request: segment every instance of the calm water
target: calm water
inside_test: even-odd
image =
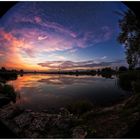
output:
[[[27,74],[21,77],[20,76],[14,81],[9,81],[8,83],[14,86],[15,90],[19,93],[20,93],[20,98],[18,99],[16,104],[18,104],[22,107],[27,109],[31,109],[35,111],[45,110],[49,108],[58,108],[80,100],[87,100],[99,105],[106,105],[120,100],[124,97],[130,95],[117,86],[117,79],[115,76],[111,79],[104,78],[100,76],[80,76],[62,75],[58,75],[36,74]]]

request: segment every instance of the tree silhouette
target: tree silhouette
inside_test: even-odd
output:
[[[140,55],[140,38],[139,40],[140,36],[140,23],[135,14],[130,10],[129,10],[125,12],[124,13],[123,17],[120,21],[119,19],[119,24],[121,31],[118,37],[118,41],[122,44],[123,44],[126,50],[126,52],[125,50],[127,62],[129,65],[129,69],[133,69],[136,65],[139,65]]]
[[[120,73],[121,72],[127,71],[127,67],[123,66],[120,66],[119,69]]]
[[[23,73],[24,72],[22,68],[20,71],[20,73]]]
[[[1,69],[2,72],[5,72],[6,70],[5,66],[4,68],[3,66]]]

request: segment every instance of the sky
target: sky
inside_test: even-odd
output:
[[[36,70],[56,70],[60,68],[64,70],[75,69],[93,69],[101,67],[126,65],[125,58],[125,51],[122,45],[117,42],[117,37],[120,31],[118,23],[118,20],[122,18],[117,12],[123,12],[129,9],[121,2],[96,2],[91,2],[19,2],[8,11],[0,20],[0,67],[4,66],[5,67],[11,69]]]

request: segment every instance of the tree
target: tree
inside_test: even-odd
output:
[[[5,72],[7,70],[5,69],[7,68],[3,67],[2,66],[1,71]]]
[[[119,24],[121,31],[118,37],[118,41],[122,44],[123,44],[126,50],[126,52],[125,50],[127,62],[129,65],[129,69],[133,69],[135,66],[140,64],[140,38],[139,40],[140,36],[140,23],[135,14],[130,10],[129,10],[125,12],[124,13],[123,17],[120,21],[119,19]]]
[[[121,72],[127,71],[127,67],[123,66],[120,66],[119,69],[120,73]]]
[[[21,69],[20,72],[21,73],[25,72]]]

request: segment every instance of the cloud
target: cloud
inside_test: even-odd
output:
[[[61,55],[60,55],[53,53],[51,54],[50,55],[49,53],[48,58],[52,60],[52,59],[55,60],[66,60],[67,58]]]
[[[62,68],[63,69],[68,69],[79,68],[77,69],[84,68],[91,68],[102,67],[111,66],[115,66],[117,63],[117,65],[125,62],[123,61],[125,60],[117,60],[108,62],[104,62],[96,63],[92,60],[88,60],[90,61],[81,61],[77,62],[71,61],[47,61],[43,63],[39,63],[37,64],[43,67],[46,67],[52,69]]]
[[[7,31],[13,34],[17,38],[21,38],[25,40],[27,40],[28,43],[33,42],[35,47],[38,47],[39,43],[42,45],[46,45],[46,51],[59,51],[67,50],[72,49],[70,50],[75,50],[78,48],[87,48],[87,47],[96,45],[97,43],[101,43],[107,41],[111,38],[113,33],[112,29],[108,26],[104,26],[94,30],[94,31],[85,30],[82,32],[75,31],[57,22],[51,21],[47,18],[47,14],[44,13],[43,16],[40,8],[35,8],[35,7],[39,5],[35,4],[34,3],[34,7],[27,9],[29,10],[24,11],[22,6],[21,10],[19,7],[17,10],[19,12],[14,12],[14,14],[8,17],[8,18],[5,22],[3,27],[5,31]],[[29,15],[26,13],[30,13]],[[30,5],[25,5],[28,6]]]
[[[40,41],[48,38],[48,36],[40,36],[39,35],[38,40],[40,40]]]
[[[94,40],[91,42],[95,45],[96,44],[105,42],[111,39],[113,34],[113,29],[111,27],[107,26],[104,26],[100,28],[99,27],[98,31],[95,32],[95,34],[93,34],[93,36],[91,40]]]
[[[3,30],[5,29],[0,28],[0,35],[1,35],[0,37],[2,41],[0,45],[0,51],[2,55],[1,56],[1,66],[4,66],[8,68],[21,69],[21,68],[30,69],[35,68],[34,65],[30,65],[27,63],[29,63],[28,61],[24,61],[24,57],[26,56],[22,55],[23,52],[27,54],[28,56],[33,57],[34,53],[33,48],[32,50],[33,46],[29,43],[28,43],[22,38],[16,38],[11,32],[7,32]],[[35,60],[30,61],[32,62]],[[37,65],[36,67],[38,67]]]
[[[40,17],[39,16],[35,16],[34,19],[36,23],[41,23],[42,21]]]
[[[4,51],[0,51],[0,56],[4,56],[5,54],[5,52]]]
[[[111,39],[113,32],[110,26],[104,26],[94,30],[87,30],[79,31],[67,26],[65,26],[58,20],[57,22],[49,19],[47,14],[40,10],[45,10],[38,7],[36,7],[38,3],[32,5],[32,7],[26,8],[29,6],[27,2],[18,6],[5,16],[2,18],[0,26],[0,56],[2,60],[5,60],[1,63],[8,65],[6,66],[14,67],[18,66],[19,67],[37,67],[41,68],[45,67],[54,68],[58,66],[71,68],[72,67],[91,67],[98,64],[91,62],[79,62],[67,61],[66,57],[57,54],[66,52],[73,53],[77,52],[80,49],[84,49],[88,47],[94,47],[97,43],[101,43],[107,41]],[[43,60],[60,60],[56,61],[51,62],[47,61],[44,63],[38,63],[37,59],[42,61],[42,55],[43,54],[47,54],[43,56]],[[49,53],[53,53],[53,56],[48,56]]]
[[[70,53],[74,53],[79,49],[74,48],[74,49],[69,50]]]
[[[100,58],[103,59],[103,60],[107,58],[107,56],[104,56]]]

